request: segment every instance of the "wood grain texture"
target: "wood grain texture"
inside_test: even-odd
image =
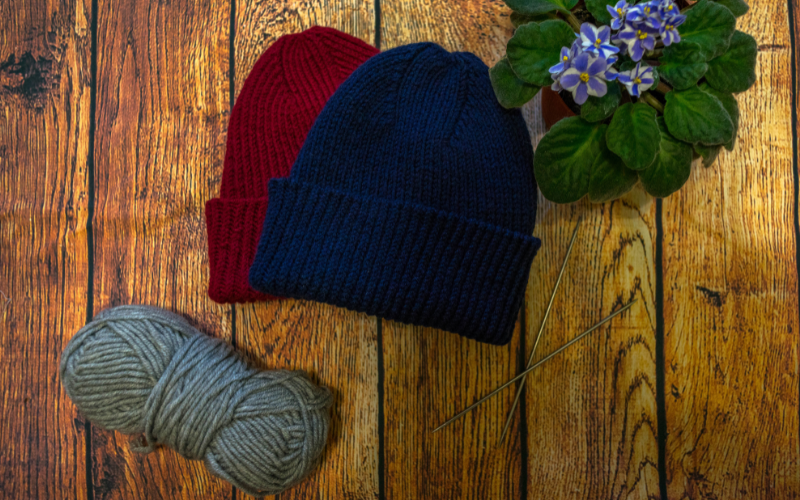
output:
[[[270,369],[282,368],[304,370],[317,382],[331,389],[334,395],[330,436],[320,466],[300,485],[280,495],[281,500],[296,498],[374,499],[378,497],[379,481],[378,461],[380,445],[378,431],[379,398],[377,320],[373,317],[324,304],[286,299],[279,301],[236,306],[236,345],[260,366]],[[235,65],[237,93],[242,86],[250,70],[262,53],[283,34],[300,32],[314,25],[333,27],[371,44],[374,39],[375,20],[372,0],[258,2],[238,1],[236,11]]]
[[[540,198],[541,209],[535,234],[543,239],[543,246],[533,265],[528,291],[528,347],[533,344],[578,216],[584,214],[578,238],[537,351],[537,360],[551,352],[634,298],[638,301],[631,309],[531,374],[526,385],[526,403],[528,446],[528,498],[597,498],[636,499],[659,498],[655,345],[656,314],[655,309],[655,202],[638,187],[618,201],[594,206],[585,201],[573,206],[556,206]]]
[[[0,397],[3,413],[0,430],[0,489],[4,498],[86,499],[85,470],[85,425],[61,387],[58,372],[60,354],[67,341],[85,323],[88,274],[87,218],[88,210],[88,155],[91,91],[91,3],[70,0],[31,4],[17,0],[0,3]]]
[[[638,186],[619,200],[604,204],[592,204],[585,200],[572,206],[556,205],[540,196],[535,233],[544,243],[532,266],[527,295],[527,350],[533,345],[578,217],[583,216],[579,234],[535,357],[542,358],[634,298],[638,301],[632,308],[530,375],[525,387],[528,453],[528,498],[623,499],[659,498],[656,368],[656,202]],[[524,110],[535,145],[545,132],[538,95]]]
[[[738,20],[738,28],[754,36],[758,42],[757,82],[753,88],[737,97],[742,111],[737,148],[731,153],[724,152],[712,169],[696,169],[684,189],[664,202],[664,244],[663,248],[667,439],[667,472],[669,497],[676,499],[797,498],[800,494],[800,464],[798,460],[798,295],[792,152],[791,45],[786,1],[752,0],[750,13]]]
[[[97,113],[91,117],[91,3],[87,0],[5,1],[0,3],[0,385],[4,418],[0,426],[0,492],[7,498],[247,498],[194,463],[163,449],[145,457],[130,452],[127,437],[93,428],[93,464],[86,464],[84,421],[62,390],[57,376],[60,351],[86,320],[90,270],[87,236],[89,128],[95,119],[94,313],[117,304],[150,303],[182,313],[206,333],[233,339],[260,367],[302,369],[335,393],[332,433],[321,465],[308,480],[279,498],[510,498],[658,498],[655,378],[656,205],[638,189],[614,204],[558,206],[541,199],[535,234],[544,244],[533,265],[526,301],[527,337],[523,343],[518,332],[507,348],[485,346],[443,332],[382,321],[382,351],[377,319],[315,302],[287,301],[234,307],[216,305],[207,298],[208,268],[202,203],[219,193],[229,112],[229,2],[98,0]],[[685,188],[662,203],[664,317],[667,487],[668,499],[800,498],[797,236],[793,162],[792,101],[790,14],[800,36],[800,0],[751,0],[751,11],[738,25],[759,40],[758,83],[738,98],[743,116],[737,148],[708,170],[697,166]],[[501,56],[512,30],[501,0],[381,0],[383,49],[420,41],[436,41],[451,50],[471,50],[491,64]],[[336,27],[371,43],[375,38],[374,0],[302,0],[255,2],[239,0],[235,9],[235,90],[240,89],[253,62],[278,36],[317,24]],[[529,376],[524,402],[503,448],[495,447],[514,394],[510,389],[454,426],[432,436],[429,429],[515,374],[533,342],[578,215],[584,216],[580,235],[538,352],[543,356],[635,296],[635,308]],[[535,145],[543,134],[538,97],[523,109]],[[381,355],[385,374],[381,401],[378,368]],[[87,491],[87,465],[95,488]]]
[[[489,346],[438,330],[404,325],[390,321],[383,321],[385,460],[385,489],[387,499],[472,498],[521,498],[523,449],[516,423],[503,447],[497,444],[514,395],[510,390],[493,399],[462,420],[436,434],[431,434],[431,430],[454,414],[515,375],[519,368],[518,352],[520,336],[518,327],[510,344],[504,347]],[[472,51],[491,66],[501,57],[512,28],[503,2],[469,1],[456,3],[438,0],[415,2],[396,0],[381,0],[382,46],[384,50],[409,43],[433,41],[452,51]]]
[[[94,312],[119,304],[146,304],[160,306],[184,314],[206,334],[229,337],[231,308],[214,305],[207,296],[208,270],[203,203],[216,192],[223,165],[225,129],[229,113],[228,61],[230,6],[225,0],[155,2],[99,0],[98,4],[97,105],[95,151],[96,213],[94,239]],[[164,447],[145,457],[130,451],[127,437],[93,428],[93,458],[94,498],[186,499],[231,497],[232,486],[211,476],[201,462],[188,461]]]

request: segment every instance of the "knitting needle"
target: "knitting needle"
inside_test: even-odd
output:
[[[582,217],[579,217],[572,235],[570,243],[559,273],[547,307],[527,363],[529,369],[533,362],[535,353],[545,327],[558,289],[563,276],[573,248],[574,244],[576,240]],[[498,444],[502,444],[513,419],[514,413],[524,388],[526,377],[521,380],[511,409],[509,413],[502,433]]]
[[[542,359],[515,377],[494,390],[464,410],[460,412],[432,431],[434,433],[449,425],[465,415],[495,395],[515,382],[523,378],[529,373],[595,330],[613,318],[631,307],[636,302],[636,298],[629,303],[600,321],[600,322],[590,328]]]

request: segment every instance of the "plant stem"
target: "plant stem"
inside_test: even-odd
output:
[[[662,81],[660,81],[658,86],[656,87],[656,91],[657,91],[663,95],[665,95],[673,90],[672,87],[671,87]]]
[[[581,25],[580,21],[570,11],[562,12],[563,16],[564,14],[565,19],[576,33],[580,33]]]
[[[658,58],[663,56],[663,48],[655,48],[654,50],[647,53],[647,58],[651,57]]]
[[[664,107],[653,95],[648,92],[643,92],[639,99],[643,102],[649,105],[654,108],[657,112],[662,113],[664,112]]]

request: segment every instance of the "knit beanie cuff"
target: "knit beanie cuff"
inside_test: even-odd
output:
[[[524,294],[532,261],[541,244],[537,238],[420,205],[346,193],[288,179],[274,179],[269,184],[270,203],[257,253],[250,274],[250,284],[257,290],[284,296],[325,302],[393,320],[438,328],[491,344],[502,345],[510,341]]]
[[[251,288],[248,281],[248,272],[253,261],[258,243],[259,232],[252,229],[262,227],[268,203],[268,198],[242,199],[218,198],[209,200],[206,204],[206,215],[210,274],[209,297],[217,303],[238,303],[273,300],[277,298],[256,291]]]

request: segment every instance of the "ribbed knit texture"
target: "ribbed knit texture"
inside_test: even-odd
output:
[[[321,301],[407,323],[440,328],[491,344],[505,344],[510,340],[524,293],[531,264],[541,242],[532,235],[536,211],[536,187],[532,170],[533,150],[524,120],[518,110],[503,110],[493,94],[486,65],[470,53],[449,53],[433,43],[408,45],[377,55],[355,71],[330,100],[312,128],[289,177],[270,182],[270,202],[256,258],[250,272],[250,284],[258,290],[284,296]]]
[[[233,108],[228,130],[226,155],[220,197],[207,201],[206,208],[210,271],[209,296],[217,302],[224,303],[268,300],[276,298],[253,290],[248,283],[248,272],[253,260],[268,204],[268,184],[271,179],[287,176],[315,119],[335,90],[361,64],[379,51],[360,40],[330,28],[314,27],[299,34],[286,35],[278,39],[259,59],[248,76]]]

